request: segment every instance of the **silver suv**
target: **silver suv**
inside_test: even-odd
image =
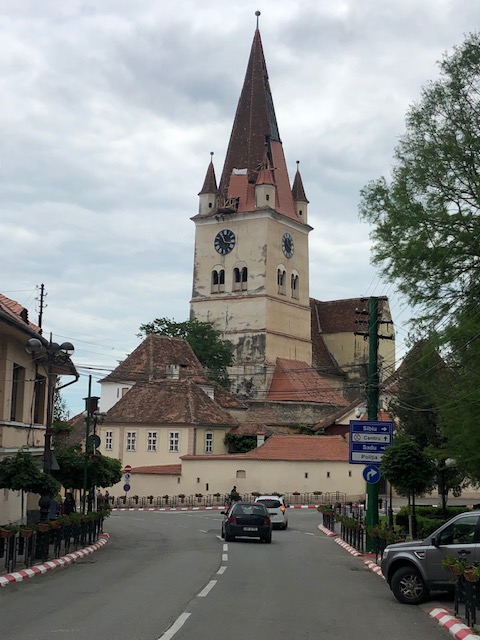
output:
[[[441,564],[443,558],[448,555],[466,559],[468,564],[480,563],[480,510],[459,514],[446,523],[422,541],[415,541],[398,543],[387,546],[382,555],[381,567],[382,572],[394,595],[401,602],[407,604],[419,604],[427,599],[431,590],[449,590],[453,588],[452,575],[449,570],[443,568]]]

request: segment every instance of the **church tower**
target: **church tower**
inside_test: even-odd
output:
[[[265,399],[277,358],[284,358],[312,364],[311,321],[309,298],[309,268],[308,235],[312,228],[307,223],[307,200],[298,167],[291,187],[276,118],[260,34],[257,22],[244,82],[237,108],[220,182],[217,188],[213,160],[209,165],[199,199],[199,213],[192,218],[196,226],[191,318],[211,322],[234,347],[234,365],[229,371],[233,392],[245,397]]]

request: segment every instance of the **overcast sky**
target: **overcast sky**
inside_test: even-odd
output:
[[[0,138],[2,142],[0,220],[2,244],[1,292],[28,307],[32,321],[38,320],[37,286],[44,282],[48,294],[43,326],[59,342],[69,339],[76,347],[74,361],[83,376],[64,393],[72,415],[83,409],[90,373],[94,374],[93,395],[101,395],[97,381],[138,345],[138,325],[163,316],[180,322],[188,318],[192,282],[194,225],[190,218],[198,212],[198,198],[212,150],[219,179],[255,29],[255,10],[261,10],[260,27],[279,127],[291,179],[298,159],[309,204],[310,242],[310,295],[321,300],[388,294],[397,330],[397,359],[402,358],[409,311],[391,283],[381,281],[370,263],[369,227],[358,219],[359,190],[370,180],[389,173],[394,150],[409,106],[419,99],[422,86],[438,76],[437,60],[480,24],[479,0],[198,0],[67,0],[3,0],[0,10],[2,23]]]

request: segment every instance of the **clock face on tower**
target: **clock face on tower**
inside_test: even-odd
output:
[[[225,255],[232,251],[235,246],[236,240],[235,235],[232,231],[228,229],[224,229],[218,233],[215,237],[214,244],[215,249],[220,255]]]
[[[294,252],[294,242],[292,237],[290,233],[285,233],[282,238],[282,250],[285,256],[285,257],[290,258],[293,256]]]

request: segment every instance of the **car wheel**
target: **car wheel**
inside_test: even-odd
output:
[[[225,531],[225,535],[224,538],[226,542],[232,542],[235,538],[229,534],[228,535]]]
[[[222,525],[221,534],[221,538],[225,538],[225,534],[223,526]]]
[[[429,591],[422,577],[417,569],[412,566],[404,566],[397,570],[393,576],[391,582],[391,588],[394,595],[399,602],[406,604],[419,604],[425,601],[429,595]]]
[[[283,528],[285,531],[288,527],[288,522],[285,522],[285,523],[283,527]]]
[[[271,533],[263,539],[265,543],[270,544],[272,540],[272,535]]]

